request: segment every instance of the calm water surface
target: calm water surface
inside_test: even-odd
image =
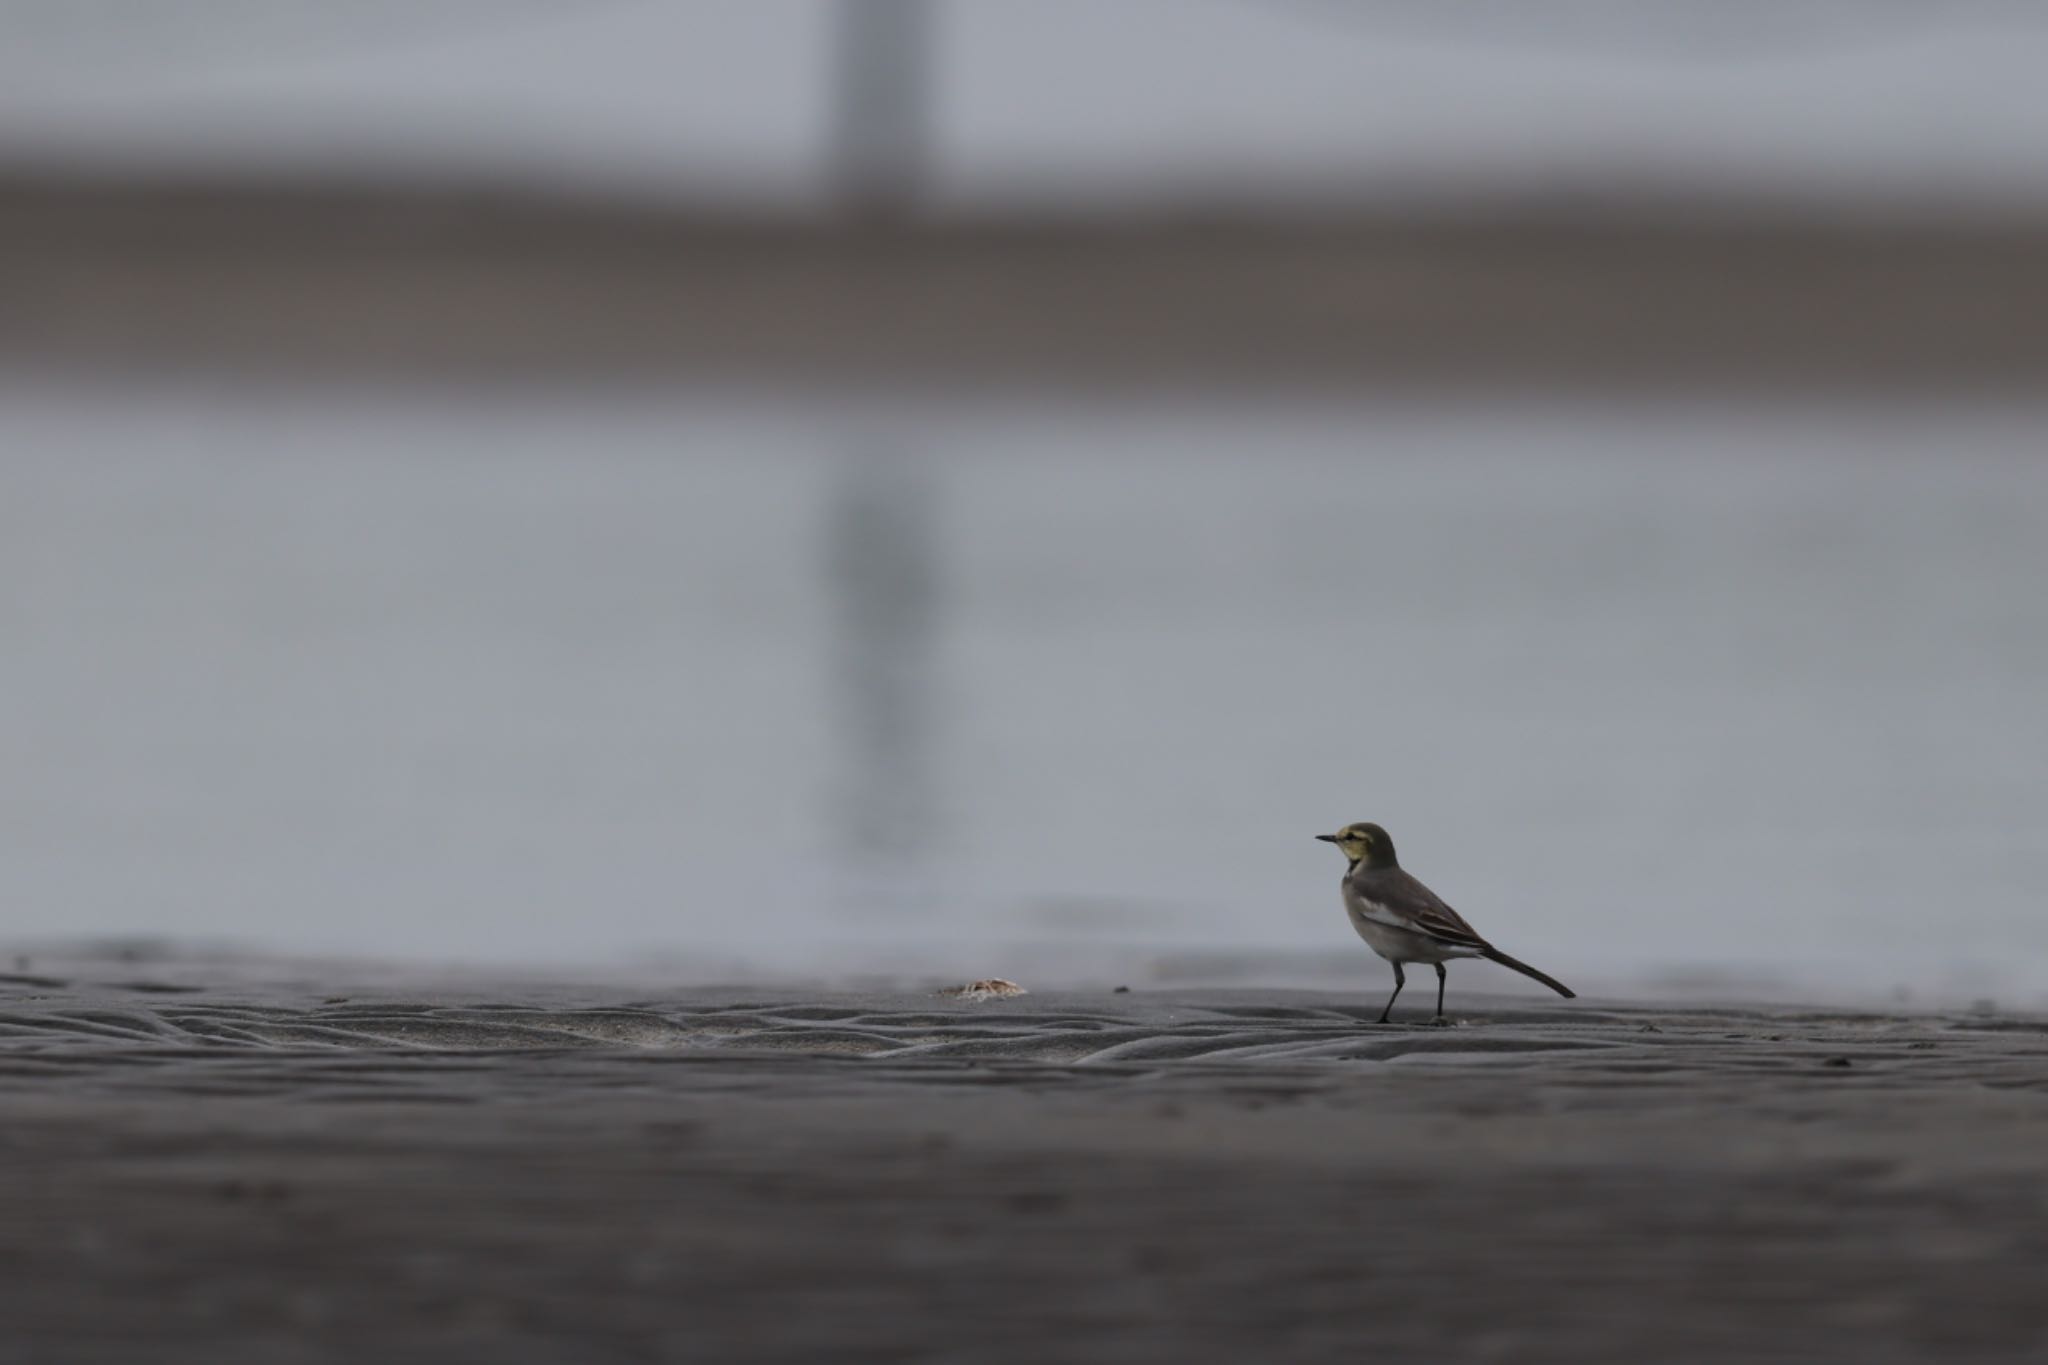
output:
[[[1509,949],[1586,986],[1641,989],[1744,972],[1788,990],[2048,1000],[2048,411],[1563,405],[909,409],[876,416],[726,397],[132,390],[18,380],[0,386],[0,803],[0,934],[12,941],[130,933],[481,962],[654,963],[682,978],[897,965],[1085,979],[1256,955],[1256,979],[1383,980],[1336,910],[1336,856],[1308,836],[1355,818],[1387,823],[1411,867]]]

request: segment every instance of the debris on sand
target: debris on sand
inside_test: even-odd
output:
[[[970,982],[963,985],[949,986],[938,990],[937,995],[973,1001],[1020,996],[1029,993],[1026,989],[1011,981],[1000,978],[989,978]]]

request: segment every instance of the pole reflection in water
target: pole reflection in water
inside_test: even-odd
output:
[[[829,682],[839,754],[831,806],[846,863],[845,894],[863,909],[926,909],[931,899],[927,864],[938,806],[933,788],[934,722],[941,566],[936,497],[928,464],[903,452],[901,441],[859,442],[838,464],[826,509],[825,539],[832,632]]]

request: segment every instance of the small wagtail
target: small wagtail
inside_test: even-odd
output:
[[[1539,981],[1565,998],[1574,998],[1574,992],[1546,974],[1492,947],[1454,910],[1398,864],[1394,846],[1385,829],[1374,823],[1352,823],[1336,833],[1315,836],[1336,845],[1350,861],[1341,888],[1349,919],[1356,932],[1377,954],[1392,964],[1397,984],[1378,1022],[1386,1023],[1405,982],[1404,963],[1425,962],[1435,966],[1439,984],[1435,1021],[1442,1021],[1447,959],[1483,957]]]

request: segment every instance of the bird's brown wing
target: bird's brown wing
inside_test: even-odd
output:
[[[1457,912],[1421,882],[1401,868],[1371,870],[1355,876],[1352,884],[1362,900],[1383,910],[1388,923],[1407,928],[1449,945],[1479,950],[1490,946]]]

